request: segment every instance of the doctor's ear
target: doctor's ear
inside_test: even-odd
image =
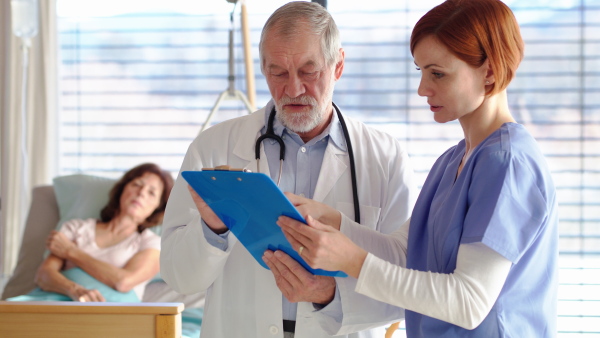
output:
[[[345,52],[343,48],[339,48],[339,54],[338,59],[335,65],[335,72],[334,70],[335,81],[339,80],[341,77],[343,72],[345,61]]]

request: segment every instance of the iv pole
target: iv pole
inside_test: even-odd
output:
[[[234,71],[234,52],[233,47],[234,25],[233,21],[234,17],[235,7],[237,3],[237,0],[226,0],[229,2],[233,2],[234,6],[230,16],[230,21],[231,23],[229,31],[229,49],[228,72],[228,88],[220,94],[218,98],[207,117],[200,131],[200,133],[207,128],[212,117],[219,108],[222,101],[227,100],[238,100],[243,102],[247,109],[249,114],[255,110],[253,106],[245,95],[240,90],[236,90],[234,82],[235,78]],[[245,8],[242,7],[242,10],[245,14]]]

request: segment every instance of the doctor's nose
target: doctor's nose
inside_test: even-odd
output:
[[[289,97],[294,98],[299,96],[305,93],[305,89],[304,85],[299,77],[295,75],[290,75],[287,80],[285,92]]]

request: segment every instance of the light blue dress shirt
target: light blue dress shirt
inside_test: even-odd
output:
[[[305,144],[300,136],[284,127],[276,117],[273,125],[274,133],[282,138],[286,148],[280,184],[280,189],[285,192],[289,192],[309,198],[313,197],[326,149],[329,141],[333,142],[339,148],[347,151],[346,144],[342,128],[336,113],[334,112],[330,124],[322,133]],[[280,151],[277,141],[270,139],[265,139],[263,144],[268,163],[271,178],[277,183],[280,163],[279,157]],[[202,222],[205,236],[210,244],[222,250],[227,250],[227,238],[229,231],[223,234],[217,235]],[[296,320],[297,304],[288,302],[283,296],[283,320]],[[261,130],[261,134],[266,133],[266,127],[273,102],[269,102],[265,111],[265,125]],[[336,298],[339,296],[336,290]]]

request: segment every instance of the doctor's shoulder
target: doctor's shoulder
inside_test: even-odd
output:
[[[217,140],[222,143],[221,146],[225,143],[238,140],[245,135],[249,134],[254,138],[262,126],[264,121],[264,116],[257,111],[257,112],[248,115],[244,115],[223,121],[212,126],[211,126],[199,134],[193,142],[196,144],[212,144]]]

